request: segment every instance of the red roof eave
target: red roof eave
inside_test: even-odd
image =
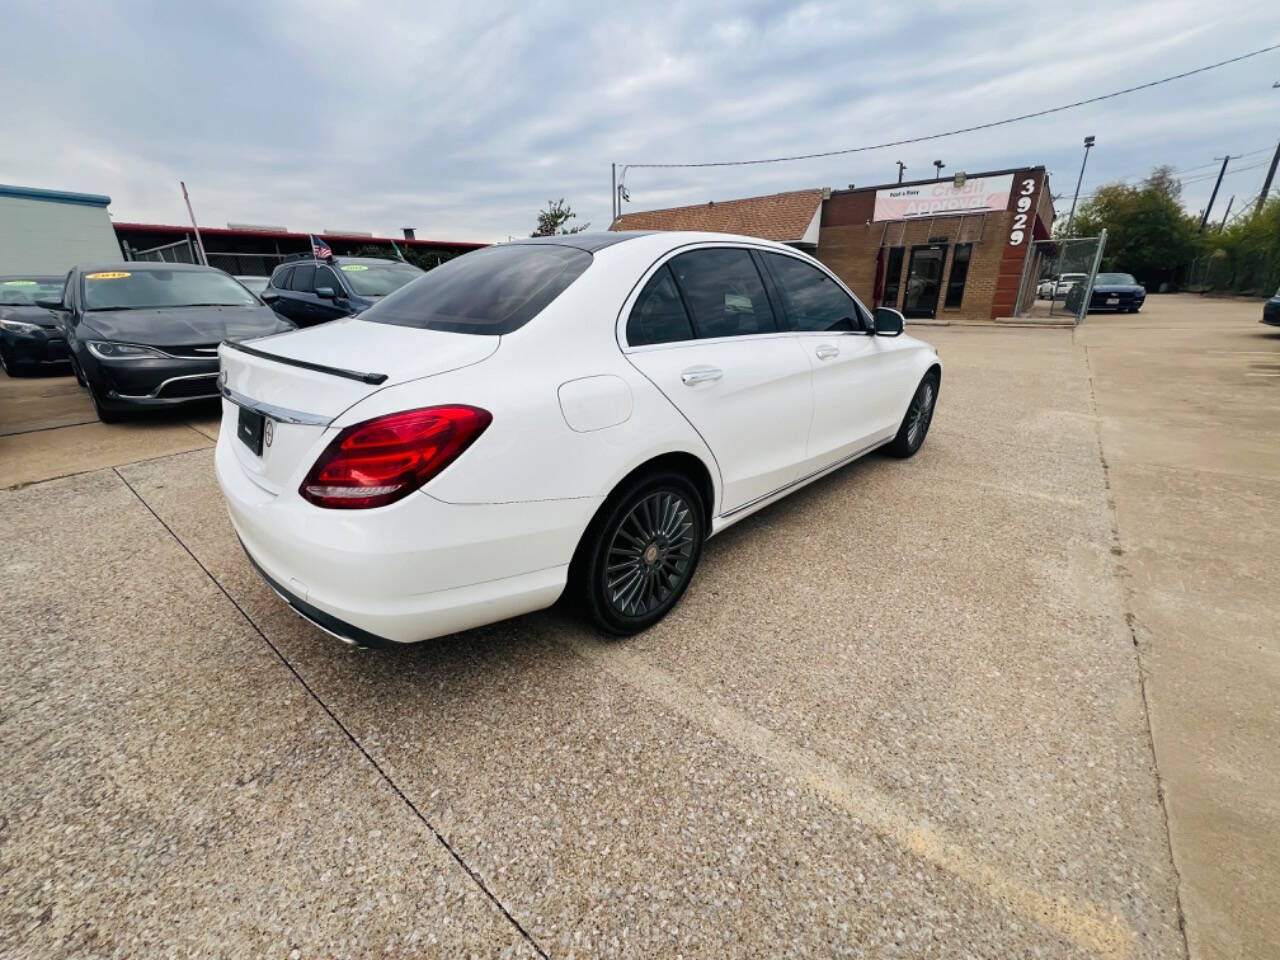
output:
[[[352,243],[394,243],[411,247],[477,249],[489,245],[485,243],[466,241],[446,241],[423,239],[408,240],[400,238],[324,233],[317,233],[316,237]],[[248,237],[298,240],[306,242],[311,234],[288,231],[236,229],[212,227],[200,227],[201,235],[232,237]],[[125,230],[173,233],[192,233],[191,226],[125,222],[114,222],[113,226],[117,231]]]

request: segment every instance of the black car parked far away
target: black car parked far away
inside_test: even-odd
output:
[[[1088,310],[1112,310],[1118,312],[1138,312],[1145,303],[1146,290],[1132,275],[1123,273],[1097,273]],[[1069,310],[1077,311],[1084,294],[1084,283],[1078,283],[1067,293],[1066,306]]]
[[[276,269],[261,296],[279,315],[302,327],[329,321],[361,312],[407,283],[424,275],[424,271],[405,262],[374,258],[336,257],[325,261],[306,259],[287,262]]]
[[[218,344],[224,340],[239,341],[290,331],[295,326],[281,319],[229,275],[209,267],[180,264],[131,262],[72,269],[57,300],[41,303],[59,313],[74,372],[90,394],[99,418],[105,422],[119,420],[126,412],[218,396]]]
[[[56,314],[38,305],[37,301],[59,299],[65,280],[62,276],[0,276],[0,367],[12,376],[20,375],[46,364],[65,363],[67,359],[67,346]]]

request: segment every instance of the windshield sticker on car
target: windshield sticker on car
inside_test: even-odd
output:
[[[345,265],[341,266],[341,270],[348,272],[356,272],[367,271],[368,267],[365,265],[354,264],[352,265]]]
[[[111,271],[107,272],[100,272],[87,274],[85,279],[108,280],[126,278],[131,276],[130,272]]]
[[[3,285],[8,286],[20,286],[24,287],[29,286],[36,286],[38,282],[31,280],[9,280],[3,282]]]

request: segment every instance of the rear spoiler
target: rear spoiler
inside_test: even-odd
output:
[[[373,385],[380,385],[388,379],[388,375],[384,373],[370,373],[334,367],[286,357],[249,347],[241,343],[223,340],[221,345],[257,358],[341,377]]]

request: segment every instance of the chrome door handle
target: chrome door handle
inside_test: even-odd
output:
[[[815,353],[818,358],[824,360],[838,356],[840,350],[836,346],[824,344],[817,347]]]
[[[719,380],[723,375],[722,370],[709,366],[693,366],[681,372],[681,381],[689,387],[700,383]]]

